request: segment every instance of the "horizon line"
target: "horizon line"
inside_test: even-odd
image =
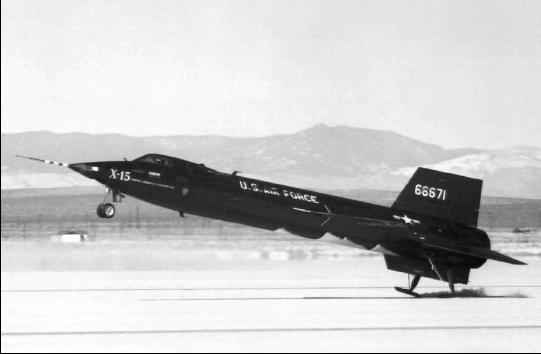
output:
[[[266,135],[238,136],[233,135],[211,134],[203,134],[199,135],[189,134],[161,134],[137,135],[115,132],[95,132],[73,131],[61,132],[47,129],[37,130],[32,130],[8,132],[0,131],[1,135],[33,134],[38,133],[48,133],[60,135],[77,134],[81,134],[97,136],[102,135],[117,135],[126,137],[137,138],[168,137],[216,137],[236,139],[254,139],[278,136],[294,135],[305,131],[319,127],[332,128],[347,128],[360,130],[384,132],[390,133],[426,144],[440,147],[447,150],[474,149],[487,151],[490,150],[496,150],[516,148],[530,148],[541,149],[541,145],[537,146],[533,145],[510,145],[494,148],[465,146],[455,147],[445,147],[439,144],[433,143],[418,139],[409,136],[392,130],[384,129],[379,129],[360,127],[341,124],[335,125],[330,125],[326,123],[317,123],[306,128],[287,133],[273,133]]]

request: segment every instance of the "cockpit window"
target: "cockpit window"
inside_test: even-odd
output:
[[[207,167],[203,164],[198,164],[175,158],[168,157],[163,155],[155,154],[148,154],[138,158],[133,161],[139,163],[145,163],[171,168],[178,174],[186,174],[198,176],[203,176],[216,175],[221,173],[217,171]]]
[[[154,155],[146,155],[144,156],[139,158],[134,161],[154,164],[166,167],[173,167],[174,165],[171,161],[171,160],[166,158],[166,157]]]

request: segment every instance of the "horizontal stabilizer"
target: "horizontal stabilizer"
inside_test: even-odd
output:
[[[441,245],[430,243],[423,243],[423,246],[431,248],[434,248],[460,254],[493,260],[507,263],[517,265],[526,265],[526,263],[520,261],[510,257],[494,251],[488,249],[484,249],[476,247],[453,247]]]

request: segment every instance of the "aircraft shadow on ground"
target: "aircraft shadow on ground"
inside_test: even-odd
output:
[[[273,301],[296,300],[380,300],[384,299],[391,300],[401,300],[425,298],[440,298],[444,299],[449,298],[499,298],[503,299],[508,298],[528,298],[528,296],[519,292],[501,295],[491,295],[486,293],[484,289],[480,288],[476,288],[474,289],[461,289],[452,294],[447,291],[442,291],[426,293],[422,293],[417,297],[403,296],[405,297],[395,296],[317,296],[295,297],[232,297],[210,298],[162,298],[140,299],[143,301]]]
[[[455,294],[452,294],[448,291],[442,291],[426,293],[421,293],[419,297],[422,298],[527,298],[528,296],[517,291],[513,293],[502,295],[493,295],[487,294],[483,288],[475,288],[473,289],[462,289],[455,292]]]
[[[444,290],[435,292],[419,293],[417,298],[528,298],[528,296],[518,291],[512,293],[499,295],[493,294],[495,295],[489,294],[482,288],[472,288],[468,289],[461,289],[452,294],[448,290]],[[379,297],[318,297],[304,298],[307,299],[397,299],[401,297]],[[415,297],[404,297],[404,299],[411,299]]]

